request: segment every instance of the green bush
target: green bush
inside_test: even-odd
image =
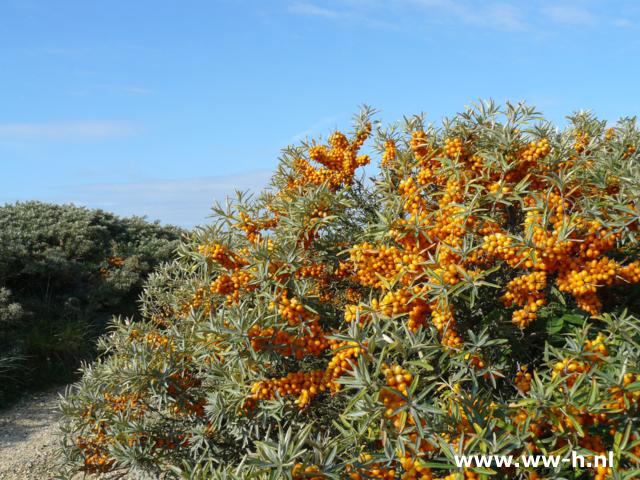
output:
[[[142,218],[122,218],[100,210],[91,210],[71,205],[55,205],[38,202],[25,202],[0,207],[0,328],[0,373],[4,378],[0,387],[0,399],[23,389],[59,380],[77,367],[81,359],[88,358],[94,350],[93,340],[104,331],[107,321],[114,315],[134,315],[137,309],[137,300],[146,277],[159,263],[171,259],[182,231],[178,228],[149,222]]]

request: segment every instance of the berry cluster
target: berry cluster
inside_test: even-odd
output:
[[[308,355],[315,356],[319,356],[323,354],[325,350],[329,348],[329,343],[325,336],[326,334],[316,322],[312,321],[305,326],[305,335],[301,336],[290,334],[284,331],[278,330],[272,327],[264,328],[256,324],[249,329],[248,334],[252,348],[258,352],[268,350],[274,351],[284,356],[295,356],[298,360]]]
[[[371,124],[366,124],[363,129],[357,132],[353,140],[349,141],[346,136],[339,132],[333,133],[329,139],[329,145],[315,145],[309,148],[309,158],[323,166],[318,168],[314,167],[303,157],[297,157],[294,163],[295,177],[290,186],[297,187],[308,185],[320,185],[327,184],[331,189],[336,190],[341,186],[351,184],[357,168],[369,164],[370,158],[366,155],[358,156],[358,152],[371,133]]]
[[[385,416],[393,420],[396,428],[401,428],[401,423],[400,417],[396,414],[397,409],[401,407],[405,404],[405,399],[408,394],[408,388],[411,384],[413,377],[410,372],[397,365],[390,367],[384,364],[381,371],[385,376],[387,385],[399,393],[396,393],[390,390],[383,389],[380,393],[380,398],[385,408]]]
[[[297,298],[288,298],[287,293],[283,292],[280,297],[279,300],[270,302],[269,307],[272,310],[277,311],[278,315],[285,320],[286,320],[289,326],[296,326],[308,319],[312,318],[312,315]]]
[[[516,374],[515,378],[514,383],[516,387],[520,392],[525,393],[529,392],[531,387],[532,375],[526,365],[521,367]]]

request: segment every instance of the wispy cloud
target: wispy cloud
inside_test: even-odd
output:
[[[140,130],[132,125],[124,123],[98,122],[88,122],[86,123],[12,123],[0,124],[0,138],[7,138],[16,139],[20,138],[39,139],[65,139],[69,140],[100,139],[126,136]]]
[[[617,19],[612,22],[614,26],[622,28],[630,28],[638,25],[638,22],[634,23],[633,21],[627,19],[619,18],[621,19]]]
[[[476,25],[490,27],[512,30],[522,30],[526,29],[526,24],[523,20],[524,16],[521,10],[513,5],[508,3],[496,2],[483,2],[481,6],[471,5],[461,1],[449,0],[401,0],[408,4],[427,10],[438,10],[463,22]]]
[[[321,7],[315,5],[310,3],[299,3],[297,2],[289,5],[288,10],[291,13],[300,15],[321,17],[328,18],[344,18],[349,15],[347,13]]]
[[[524,21],[522,12],[517,8],[509,4],[497,3],[488,6],[484,13],[485,17],[488,21],[490,23],[496,26],[511,30],[525,30],[527,27]]]
[[[55,47],[50,46],[45,46],[42,50],[45,54],[56,56],[69,56],[81,54],[86,53],[86,49],[80,48]]]
[[[587,9],[577,6],[555,5],[543,9],[543,13],[549,17],[553,22],[578,25],[593,26],[597,24],[597,17]]]
[[[308,128],[293,135],[288,141],[289,144],[294,144],[299,142],[312,135],[319,133],[323,129],[327,128],[331,124],[336,122],[341,117],[337,115],[324,118],[315,123]]]
[[[438,14],[451,17],[457,21],[478,26],[510,30],[527,30],[523,12],[513,4],[501,2],[484,2],[480,6],[461,0],[396,0],[392,2],[353,0],[340,0],[341,9],[321,7],[309,2],[299,2],[289,3],[288,12],[294,14],[336,20],[357,22],[372,27],[378,27],[396,29],[401,29],[402,19],[397,17],[398,11],[411,10]],[[390,11],[394,12],[394,21],[388,21]],[[394,8],[387,9],[390,6]]]
[[[349,1],[347,7],[351,8],[339,10],[321,7],[309,2],[294,2],[289,4],[287,8],[288,13],[296,15],[321,18],[360,24],[374,28],[390,29],[395,30],[399,26],[389,21],[374,18],[364,12],[363,3]]]
[[[111,94],[133,96],[147,96],[155,94],[157,92],[142,85],[128,84],[100,83],[84,85],[80,88],[73,89],[70,93],[77,96],[94,96],[98,95]]]
[[[136,215],[148,217],[153,220],[158,219],[164,222],[189,227],[205,224],[211,212],[210,208],[215,201],[223,202],[227,196],[234,196],[236,190],[258,193],[267,185],[272,173],[270,170],[254,170],[240,174],[212,177],[204,177],[175,180],[153,180],[130,183],[104,183],[66,186],[50,193],[44,200],[59,203],[67,203],[71,202],[91,208],[102,208],[124,216]]]
[[[132,85],[117,85],[113,87],[120,91],[127,93],[138,95],[149,95],[155,93],[151,89],[140,86]]]
[[[541,34],[549,24],[594,27],[606,25],[622,28],[632,28],[640,24],[626,18],[616,18],[578,3],[570,4],[559,2],[548,2],[544,5],[528,2],[519,2],[512,0],[488,0],[484,2],[469,0],[336,0],[328,7],[304,0],[293,0],[288,3],[287,11],[292,14],[343,22],[358,23],[374,28],[379,27],[402,30],[411,24],[411,19],[434,21],[448,21],[483,28],[516,32],[525,32]]]

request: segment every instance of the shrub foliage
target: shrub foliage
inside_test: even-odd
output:
[[[0,395],[60,378],[78,367],[80,359],[91,353],[93,340],[104,331],[104,327],[113,315],[133,315],[136,311],[136,301],[141,292],[144,279],[161,262],[171,258],[178,244],[180,229],[147,222],[141,218],[121,218],[105,212],[67,205],[55,205],[38,202],[24,202],[0,207],[0,318]]]
[[[332,133],[328,139],[285,149],[270,187],[257,198],[242,196],[215,209],[214,223],[197,231],[179,248],[179,259],[153,274],[143,296],[144,322],[114,321],[112,333],[100,341],[105,356],[89,367],[63,402],[65,472],[125,472],[134,478],[378,479],[579,478],[637,478],[640,458],[640,355],[638,224],[640,217],[638,154],[640,136],[633,119],[624,118],[611,128],[584,111],[570,116],[568,128],[559,132],[528,106],[507,104],[503,109],[485,101],[434,128],[417,116],[385,129],[373,121],[370,108],[356,117],[353,134]],[[573,468],[566,462],[550,468],[455,468],[454,454],[582,454],[588,457],[613,450],[615,468]],[[380,164],[377,175],[369,180],[360,179],[357,170],[372,160],[359,152],[367,140]]]

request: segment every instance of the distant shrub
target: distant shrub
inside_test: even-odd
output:
[[[103,332],[109,318],[114,315],[134,315],[137,308],[137,300],[146,277],[159,263],[171,259],[182,230],[175,227],[151,223],[141,218],[122,218],[100,210],[91,210],[71,205],[56,205],[37,202],[26,202],[0,206],[0,375],[11,379],[0,384],[0,396],[53,379],[72,370],[93,351],[93,340]]]
[[[10,339],[11,339],[10,331],[14,330],[19,328],[21,324],[20,320],[24,317],[24,312],[20,304],[11,301],[11,292],[5,288],[0,288],[0,345],[4,346],[0,352],[0,381],[6,384],[17,379],[15,377],[19,370],[22,358],[16,345],[11,345]]]
[[[110,354],[89,366],[63,403],[65,474],[111,471],[129,478],[299,480],[344,479],[429,480],[638,478],[640,462],[640,264],[638,234],[640,223],[639,133],[632,119],[623,119],[611,128],[584,112],[571,116],[569,128],[559,131],[526,105],[507,105],[503,111],[487,102],[443,122],[442,128],[427,127],[419,116],[385,129],[374,125],[367,110],[358,117],[352,135],[333,132],[328,139],[285,149],[268,191],[215,208],[215,224],[193,233],[179,249],[179,258],[152,275],[142,298],[143,322],[116,321],[111,336],[102,338],[99,347]],[[454,454],[569,455],[572,450],[590,458],[612,450],[616,468],[559,466],[474,468],[456,468]],[[355,173],[372,158],[359,152],[366,144],[379,154],[379,171],[371,181],[359,180]]]

